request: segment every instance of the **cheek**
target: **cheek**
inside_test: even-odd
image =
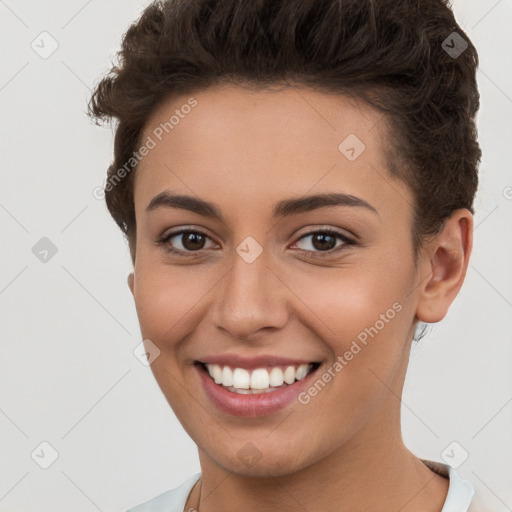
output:
[[[369,331],[375,336],[387,337],[387,333],[393,338],[410,319],[404,314],[409,284],[409,279],[406,273],[406,262],[382,258],[378,263],[361,265],[357,264],[333,269],[322,269],[294,275],[294,293],[302,299],[311,312],[310,317],[317,317],[316,326],[322,327],[319,331],[326,340],[333,340],[332,347],[339,351],[344,351],[351,341],[359,338],[364,342],[365,337],[370,336]]]
[[[190,267],[186,270],[163,265],[153,261],[146,264],[142,257],[135,270],[135,287],[134,298],[142,334],[153,341],[158,345],[169,345],[185,336],[190,317],[195,315],[206,293],[212,286],[208,280],[208,274],[204,272],[200,275]]]
[[[326,384],[329,389],[324,398],[334,404],[343,403],[350,409],[364,403],[368,404],[379,397],[386,388],[379,380],[390,382],[402,363],[414,313],[410,304],[410,277],[408,271],[410,262],[397,259],[396,255],[381,253],[381,257],[372,264],[354,265],[345,268],[329,269],[325,272],[305,275],[295,281],[294,289],[313,313],[309,315],[311,326],[329,347],[332,358],[329,375],[323,375],[334,385]],[[337,404],[334,409],[340,410]],[[340,403],[340,393],[343,397]]]

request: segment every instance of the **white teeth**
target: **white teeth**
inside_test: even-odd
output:
[[[270,386],[276,387],[280,386],[284,383],[284,379],[282,370],[278,367],[274,367],[271,371],[269,377],[269,382]]]
[[[271,369],[270,373],[264,368],[259,368],[252,371],[252,373],[242,368],[236,368],[233,370],[227,366],[222,367],[216,364],[206,364],[208,372],[216,384],[220,384],[232,391],[244,394],[258,393],[272,391],[279,387],[292,384],[296,381],[302,380],[309,372],[312,367],[312,364],[302,364],[297,367],[289,366],[284,371],[279,367],[275,367]]]
[[[252,372],[250,380],[250,385],[251,389],[259,390],[268,388],[270,380],[269,375],[266,369],[257,369]]]
[[[228,367],[224,367],[222,371],[222,380],[221,384],[224,386],[232,386],[233,384],[233,374],[232,370]]]
[[[213,365],[207,364],[209,365],[206,365],[207,370],[211,378],[212,377],[215,381],[214,376],[214,366],[218,366],[217,365]]]
[[[299,366],[296,372],[295,377],[298,380],[302,380],[307,374],[309,369],[309,365],[305,365],[305,364]]]
[[[233,372],[233,387],[240,389],[250,389],[250,375],[248,371],[244,369],[240,368],[236,368]]]
[[[259,394],[271,392],[276,391],[277,388],[274,388],[270,387],[266,389],[261,390],[245,389],[238,389],[231,386],[232,387],[226,388],[230,391],[241,394]]]
[[[283,377],[284,375],[284,381],[288,384],[292,384],[295,380],[295,368],[292,366],[288,366],[285,371]]]
[[[214,370],[210,374],[214,379],[214,380],[217,384],[221,384],[223,381],[222,368],[218,365],[213,365],[212,370]]]

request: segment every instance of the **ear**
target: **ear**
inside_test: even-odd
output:
[[[421,283],[419,293],[419,298],[416,315],[419,320],[426,323],[437,323],[445,317],[451,304],[457,295],[464,281],[472,249],[473,239],[473,217],[470,211],[466,209],[459,209],[454,211],[446,221],[443,229],[428,245],[424,270],[420,274],[430,276]]]
[[[133,272],[129,274],[127,278],[127,282],[132,295],[134,294],[134,274]]]

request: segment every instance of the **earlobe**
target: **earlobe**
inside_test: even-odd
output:
[[[133,272],[128,275],[127,280],[129,288],[133,296],[134,292],[134,274]]]
[[[426,264],[430,273],[430,277],[424,281],[420,289],[420,293],[416,316],[420,321],[428,323],[437,323],[445,317],[451,304],[457,295],[464,281],[472,248],[473,216],[467,209],[458,209],[448,218],[442,231],[437,235],[429,252],[430,258]]]

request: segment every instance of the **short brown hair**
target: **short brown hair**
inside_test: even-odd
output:
[[[111,215],[128,238],[133,262],[135,258],[136,223],[133,196],[133,173],[137,165],[132,157],[140,142],[142,130],[157,106],[172,95],[187,94],[221,82],[262,88],[277,84],[295,83],[330,93],[337,93],[363,100],[384,114],[386,129],[386,160],[389,171],[409,185],[415,198],[412,236],[415,258],[426,236],[437,233],[444,219],[460,207],[474,213],[472,206],[478,183],[478,167],[481,157],[475,122],[480,100],[475,77],[479,57],[472,43],[456,22],[447,0],[170,0],[152,2],[124,35],[118,63],[94,90],[89,106],[89,115],[97,121],[117,121],[113,161],[109,167],[105,198]],[[108,182],[121,168],[128,169],[125,177],[112,186]]]

